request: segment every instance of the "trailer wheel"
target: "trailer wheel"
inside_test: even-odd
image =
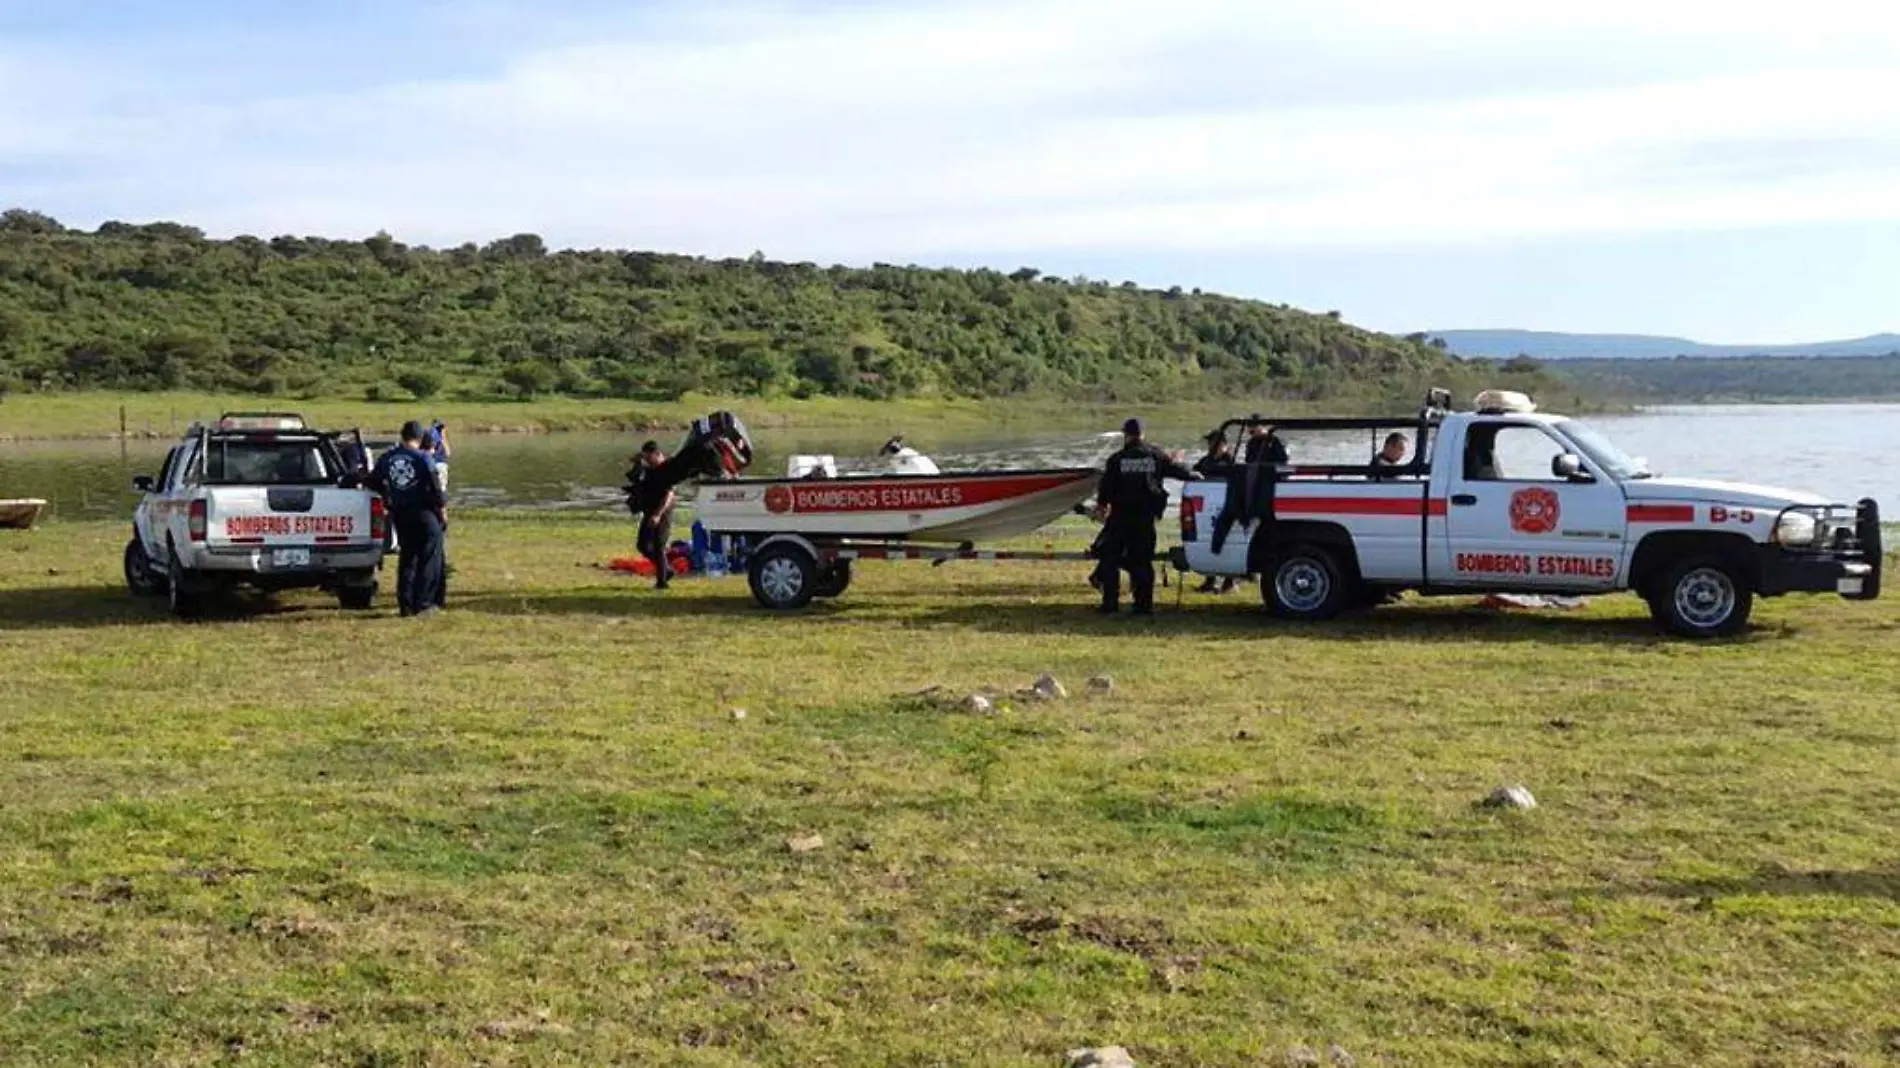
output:
[[[848,588],[852,579],[852,562],[848,560],[836,560],[819,572],[813,594],[815,598],[827,599],[841,596]]]
[[[1322,621],[1339,615],[1352,600],[1344,574],[1331,552],[1318,545],[1296,544],[1274,553],[1261,580],[1263,600],[1275,616],[1302,621]]]
[[[1701,639],[1734,636],[1745,627],[1752,611],[1753,591],[1745,577],[1732,562],[1717,556],[1689,557],[1673,567],[1650,598],[1651,613],[1656,623],[1667,632],[1686,638]]]
[[[799,546],[788,544],[776,544],[764,548],[754,555],[748,568],[749,585],[756,600],[766,608],[781,611],[795,610],[804,607],[817,595],[821,581],[818,563],[809,552]]]

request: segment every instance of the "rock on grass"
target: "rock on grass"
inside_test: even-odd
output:
[[[1482,803],[1484,807],[1525,811],[1533,809],[1538,805],[1528,788],[1520,784],[1514,784],[1500,787],[1492,792]]]
[[[1075,1049],[1069,1052],[1066,1061],[1067,1068],[1135,1068],[1135,1063],[1127,1050],[1119,1046]]]

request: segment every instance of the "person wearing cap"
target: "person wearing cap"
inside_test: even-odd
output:
[[[1206,436],[1207,451],[1191,468],[1197,476],[1208,479],[1225,478],[1235,463],[1233,451],[1222,430],[1216,429]],[[1226,594],[1237,588],[1238,580],[1235,576],[1219,577],[1209,575],[1196,592]]]
[[[1220,553],[1233,526],[1238,522],[1243,523],[1258,497],[1261,477],[1277,480],[1280,467],[1289,463],[1289,452],[1273,427],[1257,414],[1249,418],[1246,440],[1241,449],[1240,464],[1229,473],[1227,494],[1213,524],[1210,547],[1215,554]],[[1270,515],[1272,502],[1270,498],[1264,503]]]
[[[1095,574],[1102,597],[1100,612],[1110,615],[1119,609],[1120,571],[1128,571],[1135,614],[1152,614],[1156,525],[1169,500],[1163,479],[1191,480],[1195,475],[1158,448],[1144,442],[1141,421],[1131,418],[1123,424],[1124,446],[1107,459],[1096,496],[1098,513],[1106,520],[1099,552],[1100,563]]]
[[[425,429],[413,419],[401,427],[401,443],[381,456],[365,482],[383,495],[397,536],[399,557],[397,597],[402,617],[430,615],[444,607],[446,590],[443,560],[446,525],[446,503],[428,454],[421,448]]]
[[[446,427],[440,419],[434,421],[426,433],[422,443],[424,450],[429,456],[439,485],[445,493],[448,476],[448,467],[452,452],[451,448],[446,438]]]

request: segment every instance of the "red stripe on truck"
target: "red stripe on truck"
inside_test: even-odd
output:
[[[1446,499],[1331,497],[1277,497],[1274,503],[1275,513],[1281,515],[1329,515],[1400,517],[1443,516],[1447,514]]]
[[[1695,519],[1695,510],[1692,505],[1680,504],[1633,504],[1628,506],[1626,517],[1628,523],[1693,523]]]

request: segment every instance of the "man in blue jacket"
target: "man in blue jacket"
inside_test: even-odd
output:
[[[430,458],[422,449],[423,427],[411,419],[401,428],[401,445],[382,455],[366,482],[384,496],[399,543],[397,598],[402,617],[434,614],[445,605],[446,586],[443,561],[446,525],[446,503]]]

